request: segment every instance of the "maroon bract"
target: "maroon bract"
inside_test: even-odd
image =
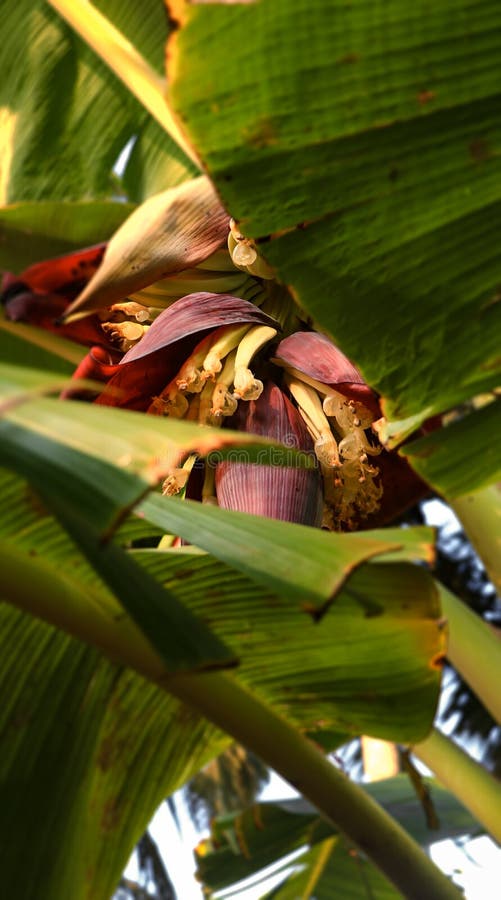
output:
[[[311,331],[301,331],[284,338],[277,347],[275,354],[277,360],[284,363],[289,367],[296,369],[313,379],[333,389],[349,399],[361,403],[374,413],[374,419],[382,416],[376,393],[366,383],[358,369],[351,362],[325,335]]]
[[[321,477],[318,468],[304,468],[223,461],[217,465],[215,476],[216,498],[221,507],[306,525],[317,526],[321,525],[323,501]],[[313,443],[299,413],[286,396],[275,384],[268,382],[259,398],[246,404],[240,404],[237,413],[229,421],[229,427],[266,437],[283,443],[291,449],[305,451],[311,464],[315,459]]]
[[[84,379],[97,382],[107,383],[117,370],[119,359],[119,354],[110,351],[100,346],[93,346],[80,363],[73,374],[72,379]],[[90,400],[94,398],[101,392],[102,387],[96,387],[96,389],[86,388],[67,388],[61,394],[61,399],[81,399]]]
[[[225,325],[242,324],[268,324],[276,327],[276,322],[250,302],[227,294],[216,294],[207,292],[188,295],[175,302],[160,314],[142,340],[126,353],[120,364],[124,365],[171,346],[180,340],[192,335],[200,336],[205,332]]]

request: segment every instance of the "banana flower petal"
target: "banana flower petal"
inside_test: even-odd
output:
[[[325,335],[315,332],[298,331],[282,340],[276,349],[275,356],[278,363],[299,371],[341,394],[348,399],[360,403],[373,413],[375,420],[381,416],[381,412],[376,394],[366,383],[359,371],[350,361]]]
[[[248,301],[226,294],[202,292],[188,295],[175,302],[157,317],[145,337],[124,356],[121,363],[123,365],[142,358],[159,350],[172,345],[177,341],[191,335],[201,335],[204,331],[208,331],[227,325],[248,323],[258,325],[264,324],[276,327],[276,323],[272,318]]]
[[[323,499],[320,473],[318,468],[301,468],[223,461],[217,465],[215,477],[216,494],[219,505],[224,508],[242,511],[271,518],[314,526],[321,524]],[[228,422],[229,427],[270,438],[285,443],[288,447],[303,450],[314,460],[313,443],[299,413],[282,391],[273,382],[267,382],[263,392],[257,400],[239,405],[237,412]]]

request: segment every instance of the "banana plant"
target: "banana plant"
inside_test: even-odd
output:
[[[501,795],[493,777],[433,727],[446,654],[498,721],[501,711],[495,684],[501,665],[498,638],[432,577],[434,535],[430,529],[397,527],[397,516],[432,489],[454,505],[494,582],[498,583],[500,443],[492,438],[499,420],[500,266],[494,234],[499,216],[498,6],[491,0],[472,6],[440,0],[437,4],[301,2],[292,13],[286,0],[223,3],[22,0],[6,12],[10,39],[0,63],[4,141],[0,158],[0,262],[3,268],[0,383],[2,600],[0,821],[2,878],[11,894],[24,898],[109,898],[156,805],[236,739],[282,775],[313,805],[324,841],[306,848],[305,867],[285,890],[313,896],[312,872],[325,872],[329,891],[353,890],[353,896],[458,897],[458,891],[422,852],[398,803],[388,809],[331,763],[326,753],[363,733],[411,747],[487,832],[501,840]],[[214,860],[208,885],[232,884],[227,852]],[[272,813],[270,846],[283,856],[283,813]],[[444,803],[466,833],[474,821]],[[350,877],[352,856],[363,870],[360,882]]]

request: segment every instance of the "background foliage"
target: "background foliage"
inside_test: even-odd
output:
[[[166,39],[170,104],[226,206],[315,323],[332,336],[383,398],[382,438],[395,446],[432,415],[454,410],[443,429],[405,444],[401,451],[432,488],[449,500],[483,490],[499,478],[498,407],[501,266],[496,237],[501,212],[499,183],[499,6],[492,0],[426,2],[297,2],[293,17],[287,0],[229,4],[170,3],[98,0],[104,23],[75,3],[20,0],[6,9],[7,40],[0,59],[0,107],[4,138],[0,150],[0,265],[15,272],[40,259],[108,239],[137,203],[194,175],[198,168],[152,115],[140,92],[124,84],[127,71],[142,69],[161,107]],[[2,584],[0,861],[6,891],[26,899],[108,898],[157,804],[240,735],[222,706],[220,719],[180,698],[181,687],[212,684],[206,670],[220,666],[225,680],[269,714],[310,735],[328,751],[362,732],[412,744],[425,739],[435,716],[444,643],[438,590],[422,563],[430,560],[432,535],[421,528],[336,536],[145,494],[162,476],[157,459],[192,450],[270,450],[269,444],[226,431],[209,433],[138,415],[40,396],[56,392],[78,361],[79,349],[61,338],[3,321],[1,382]],[[221,846],[200,865],[207,885],[220,886],[261,863],[296,846],[305,846],[301,867],[272,896],[329,896],[352,885],[350,853],[328,825],[320,845],[310,829],[318,814],[267,807],[261,814],[275,818],[263,840],[250,811],[215,826]],[[481,828],[442,788],[433,788],[449,834]],[[369,862],[357,857],[365,873],[353,896],[395,897],[395,889]],[[176,551],[156,547],[163,533],[179,534],[195,546]],[[76,17],[82,9],[95,41],[65,21],[69,8]],[[412,832],[416,821],[395,804],[390,809]],[[403,782],[380,787],[383,802]],[[474,531],[478,550],[487,548],[487,535]],[[115,163],[126,146],[131,149],[121,171]],[[324,613],[318,624],[310,615],[312,603]],[[488,659],[494,679],[500,662]]]

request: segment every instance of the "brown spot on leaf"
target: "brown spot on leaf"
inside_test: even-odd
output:
[[[436,98],[436,92],[432,90],[421,90],[417,96],[418,101],[421,106],[425,106]]]
[[[24,497],[28,504],[37,516],[48,516],[48,510],[37,493],[29,486],[25,487]]]
[[[254,805],[252,808],[252,815],[254,824],[257,830],[264,830],[264,824],[261,815],[261,805]]]
[[[501,366],[501,357],[499,356],[491,360],[482,364],[480,367],[482,371],[497,371]]]
[[[482,311],[489,308],[494,305],[495,305],[501,301],[501,285],[496,288],[496,289],[493,295],[482,305],[481,310]]]
[[[177,571],[176,571],[175,575],[176,579],[181,580],[183,580],[192,577],[194,573],[194,570],[186,569],[181,569]]]
[[[478,138],[470,142],[469,147],[469,152],[472,159],[475,163],[482,163],[489,159],[492,155],[487,141],[482,138]]]
[[[105,772],[111,768],[116,761],[123,749],[123,742],[118,741],[113,735],[110,735],[102,741],[97,758],[97,764],[101,771]]]
[[[278,142],[278,137],[273,120],[270,117],[266,116],[259,119],[249,127],[245,129],[242,136],[245,143],[256,149],[263,149],[267,147],[276,145]]]
[[[337,59],[337,64],[354,64],[360,60],[360,56],[357,52],[352,52],[344,55]]]
[[[101,829],[104,831],[111,831],[116,829],[120,823],[121,813],[121,804],[119,798],[111,798],[104,804],[101,820]]]

